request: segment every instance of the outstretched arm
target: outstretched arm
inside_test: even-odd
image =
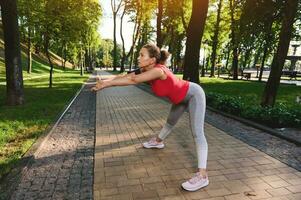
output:
[[[92,91],[95,91],[103,89],[108,87],[117,86],[123,86],[132,85],[136,84],[153,80],[160,78],[163,76],[164,76],[164,74],[163,70],[157,68],[153,68],[155,69],[152,69],[143,73],[136,75],[134,73],[128,74],[124,76],[116,77],[114,79],[102,80],[98,81],[95,87],[92,88]]]
[[[117,78],[119,78],[124,76],[128,76],[131,74],[120,74],[116,75],[109,75],[111,76],[102,80],[113,80]],[[96,81],[100,81],[101,80],[101,76],[97,76],[96,79]]]

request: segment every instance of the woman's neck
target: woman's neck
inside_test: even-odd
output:
[[[144,67],[142,68],[146,71],[150,70],[155,67],[156,64],[152,64]]]

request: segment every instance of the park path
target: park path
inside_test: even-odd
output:
[[[107,88],[97,93],[96,114],[96,132],[94,178],[94,200],[118,199],[122,200],[133,199],[168,199],[173,200],[182,199],[235,200],[263,199],[276,200],[301,199],[301,172],[284,164],[272,157],[227,134],[221,130],[207,123],[204,125],[209,148],[208,165],[210,185],[204,189],[194,192],[186,192],[180,188],[180,184],[192,175],[195,171],[197,163],[193,138],[190,130],[188,112],[181,118],[171,134],[166,140],[166,147],[160,150],[146,149],[142,148],[141,143],[158,133],[167,118],[170,105],[166,102],[134,86]],[[105,72],[101,72],[103,76],[110,75]]]
[[[80,199],[84,200],[89,199],[93,199],[93,177],[94,155],[95,119],[95,94],[91,92],[88,84],[85,84],[80,93],[59,122],[48,135],[33,155],[29,165],[25,166],[21,172],[19,183],[12,183],[11,186],[16,185],[14,191],[10,191],[12,200],[50,200],[69,199],[71,200]],[[13,178],[7,181],[15,180]]]

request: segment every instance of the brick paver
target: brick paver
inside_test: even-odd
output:
[[[204,189],[194,192],[186,192],[180,188],[180,184],[192,175],[195,171],[197,163],[193,138],[189,126],[189,118],[188,113],[184,114],[171,134],[165,142],[166,146],[164,149],[143,149],[141,143],[150,137],[156,135],[165,122],[170,108],[169,104],[133,86],[107,88],[97,93],[95,158],[94,179],[94,199],[173,199],[212,199],[228,200],[233,199],[300,199],[301,173],[295,169],[291,168],[266,154],[227,134],[221,130],[209,124],[205,123],[205,130],[209,148],[208,165],[210,185]]]
[[[23,169],[20,182],[12,193],[11,200],[44,200],[51,199],[55,200],[62,199],[93,199],[93,174],[94,152],[95,118],[95,94],[90,92],[88,86],[85,87],[65,114],[61,121],[53,130],[47,139],[35,153],[31,165]]]

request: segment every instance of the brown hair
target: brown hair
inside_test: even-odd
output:
[[[148,52],[150,57],[151,58],[155,57],[156,59],[156,63],[163,64],[165,64],[170,54],[165,50],[160,50],[160,48],[153,44],[147,44],[142,47],[143,48],[147,49]]]

